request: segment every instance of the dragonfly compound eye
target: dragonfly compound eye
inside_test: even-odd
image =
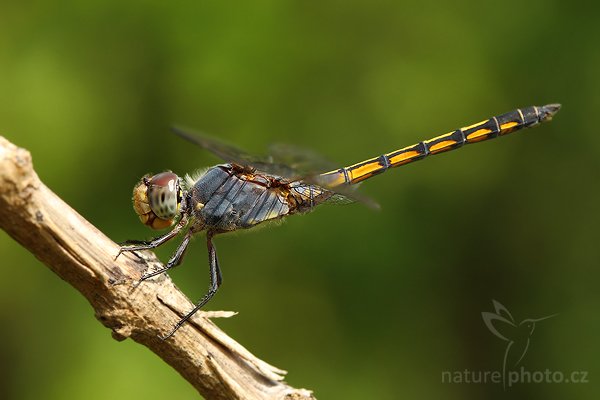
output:
[[[164,172],[153,176],[150,178],[144,177],[134,189],[133,200],[135,210],[143,223],[155,229],[160,229],[165,228],[171,225],[177,215],[181,201],[181,193],[179,185],[179,179],[176,174],[169,172]]]
[[[179,205],[179,197],[178,199],[179,188],[177,175],[171,172],[165,172],[153,176],[148,182],[148,187],[147,194],[150,207],[156,216],[162,219],[169,220],[174,218],[177,213]]]

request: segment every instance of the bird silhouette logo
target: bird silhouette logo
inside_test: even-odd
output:
[[[533,319],[529,318],[517,323],[507,308],[497,301],[492,299],[495,312],[482,312],[482,317],[486,326],[493,334],[507,343],[504,354],[502,369],[502,373],[503,387],[506,388],[506,374],[508,369],[516,367],[524,358],[529,348],[532,335],[538,322],[551,318],[558,314],[555,314],[540,318]]]

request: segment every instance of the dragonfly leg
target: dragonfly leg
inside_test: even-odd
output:
[[[172,268],[173,268],[181,264],[184,255],[192,236],[192,232],[190,230],[185,236],[183,240],[177,248],[175,252],[164,267],[160,269],[147,274],[146,273],[141,277],[139,281],[140,283],[150,278],[161,274]]]
[[[212,242],[213,233],[209,232],[207,234],[207,242],[210,273],[210,285],[208,291],[190,312],[189,312],[177,322],[170,332],[165,335],[160,337],[163,341],[169,338],[203,306],[214,296],[222,282],[222,278],[215,247]]]
[[[130,252],[142,250],[152,249],[157,247],[161,245],[178,235],[182,228],[186,225],[187,221],[186,218],[182,218],[180,222],[170,231],[162,235],[148,241],[132,240],[128,240],[124,242],[120,243],[121,247],[115,259],[119,257],[122,253],[126,252]]]

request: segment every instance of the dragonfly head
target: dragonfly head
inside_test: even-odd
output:
[[[133,193],[133,206],[142,223],[154,229],[163,229],[172,225],[179,212],[182,199],[182,190],[180,186],[180,180],[178,176],[171,171],[160,173],[150,177],[145,175],[134,188]]]

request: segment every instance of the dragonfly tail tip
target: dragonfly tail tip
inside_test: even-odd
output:
[[[549,104],[542,106],[540,111],[541,117],[541,121],[547,121],[551,120],[554,115],[560,110],[561,106],[561,104],[557,103],[552,103],[554,104]]]

